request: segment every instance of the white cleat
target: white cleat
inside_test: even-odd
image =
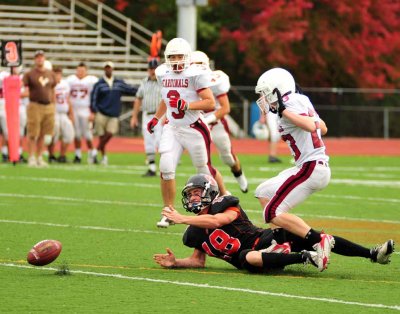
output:
[[[289,242],[284,242],[283,244],[279,244],[274,240],[272,240],[271,243],[272,243],[268,248],[261,250],[260,251],[260,252],[269,253],[280,253],[287,254],[291,253],[291,247]]]
[[[309,264],[317,268],[318,268],[318,255],[317,253],[313,251],[308,251],[305,250],[301,251],[302,256],[304,265],[309,265]]]
[[[239,185],[240,189],[243,193],[247,193],[248,191],[248,184],[247,179],[243,173],[239,177],[235,177],[235,178]]]
[[[318,263],[317,263],[319,271],[321,272],[327,269],[329,261],[331,250],[334,246],[335,242],[335,240],[332,236],[327,234],[321,233],[321,240],[320,242],[313,245],[313,247],[317,254],[318,258]]]
[[[28,159],[28,167],[36,167],[38,166],[36,157],[34,156],[30,156]]]
[[[388,241],[371,249],[371,261],[374,262],[381,264],[386,264],[390,263],[390,259],[391,255],[394,251],[394,241],[392,240],[388,240]]]
[[[42,156],[39,156],[37,160],[37,166],[41,168],[43,168],[48,167],[48,163],[44,161]]]
[[[164,216],[163,215],[161,219],[158,223],[157,221],[157,227],[160,228],[167,228],[172,224],[170,220],[166,217]]]

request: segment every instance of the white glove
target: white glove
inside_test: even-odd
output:
[[[208,125],[217,121],[218,120],[215,114],[213,113],[209,115],[207,115],[207,116],[203,118],[204,122],[206,122]]]

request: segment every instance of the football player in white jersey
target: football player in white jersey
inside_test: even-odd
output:
[[[67,163],[66,154],[68,146],[72,142],[74,138],[73,115],[73,111],[72,106],[70,100],[70,87],[67,81],[62,78],[62,69],[57,67],[54,70],[56,77],[57,84],[55,88],[56,100],[55,125],[54,134],[52,142],[49,146],[49,162],[56,161],[62,163]],[[54,147],[57,143],[59,139],[61,141],[60,145],[60,154],[58,158],[55,158],[54,153]]]
[[[98,78],[92,75],[88,75],[86,66],[84,63],[80,63],[76,70],[76,74],[68,77],[67,80],[71,89],[70,94],[70,99],[72,104],[74,115],[75,139],[75,154],[74,163],[80,163],[82,158],[81,143],[82,138],[86,139],[88,150],[88,163],[94,163],[97,152],[93,147],[93,136],[90,124],[90,96],[94,85],[98,80]]]
[[[295,160],[295,166],[284,171],[260,184],[255,191],[255,195],[258,199],[263,209],[265,222],[270,223],[274,229],[274,236],[279,245],[282,241],[283,228],[305,239],[318,252],[318,267],[321,272],[327,268],[331,249],[334,245],[334,238],[328,234],[316,232],[299,217],[289,213],[291,209],[305,200],[309,195],[326,187],[330,181],[331,173],[328,162],[329,158],[325,152],[325,146],[321,137],[327,133],[326,125],[316,112],[308,97],[296,92],[296,86],[294,78],[287,70],[280,68],[274,68],[259,76],[255,92],[261,96],[256,102],[264,113],[272,112],[278,114],[278,127],[282,138],[288,145]]]
[[[215,98],[216,104],[215,110],[204,112],[204,120],[210,128],[212,140],[219,152],[220,157],[224,164],[230,167],[231,171],[239,185],[240,188],[243,193],[248,193],[248,183],[241,166],[240,161],[237,156],[233,152],[230,137],[229,127],[225,117],[230,111],[230,104],[228,94],[230,87],[229,77],[221,70],[212,71],[212,84],[211,89]],[[191,56],[191,63],[203,65],[209,68],[209,58],[203,51],[194,51]]]
[[[161,93],[163,98],[153,118],[148,124],[148,132],[153,133],[154,128],[165,113],[167,119],[164,126],[159,148],[160,159],[161,188],[164,207],[173,206],[176,194],[175,170],[184,148],[188,151],[191,157],[193,165],[197,168],[197,172],[214,176],[217,181],[222,194],[226,193],[221,174],[211,165],[210,152],[211,139],[209,130],[202,118],[202,111],[214,110],[215,103],[211,88],[211,72],[208,68],[198,65],[190,65],[191,48],[188,42],[181,38],[173,38],[167,45],[165,51],[165,64],[160,65],[156,70],[157,81],[162,85]],[[164,217],[157,223],[157,227],[168,227],[170,222]]]

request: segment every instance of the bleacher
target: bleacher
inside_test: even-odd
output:
[[[67,1],[61,1],[49,0],[46,6],[0,5],[0,39],[7,40],[22,39],[23,59],[24,68],[30,68],[33,64],[33,55],[36,50],[41,49],[46,52],[46,57],[53,65],[62,67],[65,75],[74,74],[77,65],[81,62],[85,62],[88,66],[90,75],[100,76],[104,73],[102,65],[105,61],[110,60],[114,62],[115,66],[114,74],[132,84],[138,84],[147,72],[147,60],[152,32],[148,30],[116,11],[100,2],[94,0],[84,1],[73,0]]]

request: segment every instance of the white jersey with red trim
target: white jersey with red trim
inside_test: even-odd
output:
[[[320,119],[308,97],[297,93],[293,93],[283,97],[283,102],[287,110],[300,115],[312,117],[317,125],[317,130],[313,132],[306,131],[295,125],[285,117],[279,118],[278,116],[278,127],[282,138],[288,145],[294,157],[296,166],[299,166],[306,162],[316,160],[320,160],[328,162],[329,158],[325,153],[325,146],[321,137],[321,131],[319,127],[319,123]]]
[[[193,64],[179,74],[171,70],[164,64],[156,68],[156,76],[159,83],[162,87],[161,92],[162,97],[167,107],[166,117],[171,125],[176,126],[188,126],[198,120],[202,115],[200,110],[194,110],[180,111],[176,107],[170,107],[169,99],[173,97],[183,99],[188,103],[194,102],[200,100],[198,93],[200,91],[211,86],[211,70],[201,65]]]
[[[63,79],[56,85],[55,89],[56,99],[56,112],[59,113],[68,113],[69,109],[69,106],[67,100],[70,93],[70,87],[67,81]]]
[[[90,75],[85,76],[84,78],[80,79],[75,75],[71,75],[66,79],[70,87],[70,97],[71,103],[75,110],[81,108],[85,110],[89,113],[90,103],[90,95],[94,85],[98,81],[97,77]]]
[[[212,78],[211,80],[212,84],[211,89],[215,98],[216,104],[215,110],[213,111],[220,109],[221,106],[218,100],[218,97],[225,95],[229,92],[230,88],[230,80],[228,75],[222,71],[221,70],[217,70],[212,72]]]

